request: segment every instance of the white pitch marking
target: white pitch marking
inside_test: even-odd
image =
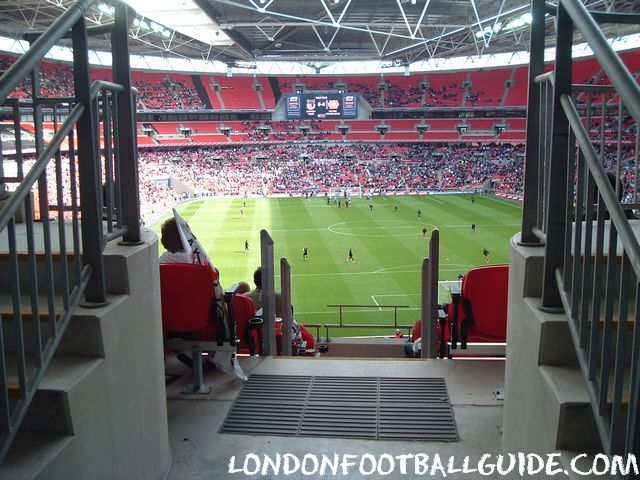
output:
[[[378,294],[375,296],[390,297],[394,297],[413,296],[418,296],[422,294],[418,293],[412,293],[404,294],[400,293],[398,294]]]
[[[519,205],[518,205],[505,201],[499,199],[494,197],[486,196],[488,197],[483,197],[481,198],[486,198],[505,205],[511,206],[515,208],[521,209],[522,207]]]
[[[296,311],[296,315],[325,315],[330,314],[335,312],[331,310],[325,310],[323,311],[316,311],[300,312]],[[375,309],[364,309],[351,312],[349,313],[370,313],[380,311],[374,308]],[[419,307],[411,307],[409,308],[404,308],[399,311],[403,311],[401,312],[408,311],[418,311],[422,309]]]
[[[291,274],[292,277],[302,277],[325,276],[361,275],[382,274],[418,273],[422,270],[418,268],[417,269],[405,270],[392,270],[382,269],[381,271],[371,272],[338,272],[316,273]],[[444,269],[442,268],[438,270],[441,272],[460,272],[461,268],[452,268]],[[280,275],[276,273],[275,277],[280,279]],[[464,268],[474,267],[473,265],[468,265],[470,266]]]
[[[371,295],[371,297],[375,304],[378,306],[378,310],[380,311],[382,310],[379,305],[377,301],[376,300],[374,295]]]

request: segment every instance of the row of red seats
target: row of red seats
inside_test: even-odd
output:
[[[420,107],[501,106],[526,106],[528,85],[528,65],[516,67],[504,67],[480,70],[439,73],[416,73],[409,76],[391,75],[337,76],[323,76],[277,77],[280,93],[293,92],[296,84],[304,84],[308,90],[335,90],[339,82],[345,82],[348,90],[359,93],[375,108]],[[132,80],[140,92],[138,108],[143,109],[196,110],[206,108],[208,102],[213,109],[244,110],[275,109],[277,92],[274,92],[268,77],[207,75],[198,75],[205,91],[198,92],[192,76],[170,72],[158,73],[142,71],[133,71]],[[43,96],[68,96],[73,94],[73,72],[68,63],[42,62],[40,74]],[[607,84],[608,80],[597,61],[592,58],[573,62],[573,83]],[[633,73],[640,73],[640,51],[622,53],[621,58]],[[97,68],[91,71],[92,79],[111,80],[111,70]],[[24,80],[11,96],[26,98],[30,96],[29,83]],[[0,70],[5,70],[15,61],[15,57],[8,55],[0,55]],[[379,87],[384,81],[387,90],[380,94]],[[258,92],[254,84],[261,85]]]

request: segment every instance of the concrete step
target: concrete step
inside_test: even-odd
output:
[[[44,432],[20,431],[17,435],[7,458],[0,466],[0,478],[15,480],[25,480],[38,478],[47,465],[53,461],[65,448],[73,440],[72,436],[59,433]]]
[[[578,367],[556,366],[543,366],[539,367],[547,389],[547,395],[551,401],[548,406],[551,412],[549,420],[556,424],[557,433],[555,449],[560,449],[584,452],[598,452],[602,450],[585,381]]]
[[[598,452],[602,451],[595,425],[591,403],[587,390],[587,384],[580,370],[576,367],[540,366],[541,373],[552,393],[560,406],[560,419],[558,431],[558,449],[564,449],[569,448],[577,451]],[[621,404],[623,412],[627,412],[630,397],[627,383],[623,392]],[[613,370],[608,380],[610,384],[609,390],[608,401],[610,408],[613,398],[612,389],[613,381]],[[631,372],[627,371],[625,375],[628,379]],[[586,441],[589,437],[596,443]],[[621,432],[625,428],[620,424]],[[594,450],[593,446],[600,448]]]
[[[143,230],[143,245],[125,247],[111,241],[105,248],[105,262],[107,266],[108,304],[89,309],[78,308],[49,368],[46,372],[8,456],[0,468],[0,478],[46,480],[136,478],[165,478],[169,468],[170,458],[167,429],[160,305],[158,290],[157,237],[153,232]],[[5,255],[5,262],[0,268],[1,319],[5,342],[12,342],[16,316],[10,299],[11,285],[7,278],[9,257]],[[48,334],[47,322],[42,320],[42,312],[31,314],[31,301],[24,301],[22,320],[28,349],[34,325],[38,322]],[[11,404],[15,405],[19,394],[15,353],[7,356]],[[55,311],[62,311],[60,297],[56,294]],[[28,355],[28,372],[35,362],[32,355]],[[39,294],[39,309],[47,304]],[[0,251],[4,249],[0,238]]]
[[[107,293],[118,294],[128,293],[126,281],[126,260],[120,255],[112,255],[104,254],[106,287]],[[74,262],[75,257],[72,253],[64,256],[54,252],[51,256],[53,281],[56,292],[61,292],[65,285],[62,273],[66,270],[69,285],[73,285],[76,281]],[[18,271],[20,280],[19,284],[22,291],[30,291],[29,256],[26,252],[18,252]],[[46,291],[48,277],[45,253],[35,253],[37,286],[40,292]],[[14,284],[10,274],[0,275],[0,290],[10,291]],[[5,252],[0,252],[0,272],[10,272],[10,255]],[[66,260],[66,268],[63,265]]]
[[[57,354],[67,355],[104,356],[104,348],[100,320],[92,309],[79,308],[71,318],[69,326],[60,341]],[[16,353],[15,330],[16,316],[11,305],[10,295],[0,292],[0,314],[5,350],[9,353]],[[27,294],[22,296],[21,315],[25,353],[30,354],[35,353],[34,315],[31,309],[31,300]],[[38,316],[42,342],[50,336],[51,323],[50,323],[46,296],[40,295],[38,299],[39,312]],[[54,298],[56,322],[63,310],[61,297]],[[117,296],[109,296],[108,300],[117,302]]]
[[[4,463],[0,467],[0,478],[15,479],[26,479],[47,478],[46,469],[63,455],[66,448],[71,445],[81,423],[92,420],[85,413],[92,408],[87,403],[86,391],[90,388],[96,371],[103,365],[104,359],[81,356],[60,355],[54,357],[42,380]],[[7,355],[7,373],[9,380],[9,395],[12,405],[19,394],[19,388],[17,378],[16,355]],[[34,365],[34,356],[27,356],[28,370]]]
[[[54,432],[65,435],[72,435],[74,431],[68,394],[104,361],[99,358],[83,356],[58,355],[53,358],[42,380],[21,426],[22,431]],[[18,398],[20,390],[17,372],[17,356],[9,353],[6,357],[7,376],[9,387],[9,394],[12,404]],[[26,355],[27,372],[32,372],[35,364],[35,357],[31,355]]]

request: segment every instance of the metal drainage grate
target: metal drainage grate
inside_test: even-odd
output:
[[[444,379],[440,378],[319,377],[312,376],[252,375],[244,386],[229,413],[220,431],[226,433],[357,438],[404,440],[458,441],[456,426]]]

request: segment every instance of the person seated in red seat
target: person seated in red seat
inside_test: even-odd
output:
[[[241,281],[239,282],[238,283],[238,287],[236,291],[236,295],[243,295],[246,293],[250,292],[251,289],[249,284],[247,282]]]
[[[161,243],[166,250],[159,256],[159,263],[193,263],[191,259],[184,249],[175,218],[170,218],[164,222],[161,228]],[[219,282],[219,273],[215,267],[212,267],[214,283],[213,284],[217,304],[225,319],[229,318],[227,306],[224,300],[224,291]],[[192,362],[190,357],[182,352],[178,354],[178,359],[192,368]],[[228,338],[230,332],[226,332],[224,337]]]
[[[189,256],[184,249],[175,218],[170,218],[163,223],[161,227],[161,243],[166,250],[159,256],[159,263],[193,263]],[[217,283],[219,280],[219,271],[213,266],[214,277]]]
[[[293,355],[310,355],[315,353],[315,338],[311,332],[303,325],[298,323],[295,319],[292,318],[292,351]],[[291,309],[292,316],[293,318],[294,309],[292,304]]]
[[[405,345],[405,357],[410,358],[415,358],[420,357],[421,349],[421,319],[418,319],[413,325],[409,341]],[[442,332],[442,323],[438,320],[438,342],[448,341],[449,337],[445,327],[445,334],[443,339]],[[441,311],[447,312],[449,304],[438,304],[437,307],[438,312],[436,318],[441,319]]]
[[[161,227],[161,244],[166,250],[159,256],[159,263],[192,263],[188,255],[185,251],[180,237],[178,227],[175,218],[170,218],[163,223]]]
[[[255,305],[256,311],[261,309],[263,304],[262,299],[262,290],[261,288],[262,284],[261,267],[258,267],[254,272],[253,278],[255,286],[254,289],[243,294],[243,295],[252,299]],[[281,293],[275,291],[275,316],[278,318],[282,318],[283,314],[282,302],[282,298]]]

